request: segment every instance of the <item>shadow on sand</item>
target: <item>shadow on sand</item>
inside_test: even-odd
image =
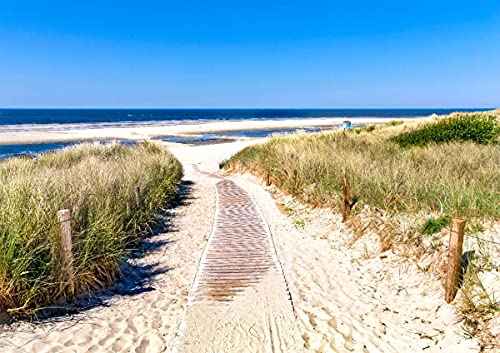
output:
[[[173,242],[160,236],[165,233],[174,233],[178,231],[172,221],[176,208],[190,204],[193,199],[192,192],[193,182],[189,180],[183,180],[174,199],[168,204],[161,208],[151,223],[149,230],[141,239],[138,244],[129,254],[128,258],[124,260],[120,268],[119,280],[114,285],[94,292],[90,295],[81,295],[76,297],[74,303],[66,305],[48,307],[37,313],[36,317],[28,320],[33,323],[51,323],[70,319],[74,315],[83,313],[88,310],[99,306],[103,307],[110,306],[110,300],[119,296],[136,296],[142,293],[154,291],[155,289],[152,283],[154,278],[171,270],[168,264],[156,262],[142,265],[140,260],[147,255],[157,251],[165,252]]]

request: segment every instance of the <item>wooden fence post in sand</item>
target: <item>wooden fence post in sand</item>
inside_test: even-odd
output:
[[[292,193],[292,197],[295,197],[296,188],[297,178],[297,170],[295,169],[294,168],[292,178],[293,182]]]
[[[58,220],[60,225],[61,231],[62,259],[63,270],[65,273],[65,277],[68,283],[68,293],[71,298],[74,297],[73,264],[72,244],[71,225],[71,212],[67,209],[57,211]]]
[[[447,271],[445,286],[445,299],[448,304],[455,298],[458,288],[459,274],[461,266],[462,249],[464,236],[465,220],[457,219],[453,219],[451,224],[450,233],[450,238]]]
[[[344,224],[347,220],[350,214],[351,206],[351,197],[349,189],[348,181],[347,176],[343,178],[342,188],[344,203],[344,208],[342,217],[342,221]]]
[[[135,193],[136,204],[139,209],[142,205],[142,198],[141,191],[139,186],[136,186],[135,189]]]
[[[266,181],[266,186],[270,186],[271,184],[270,174],[271,173],[267,172]]]

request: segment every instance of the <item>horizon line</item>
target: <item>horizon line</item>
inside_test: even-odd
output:
[[[374,107],[187,107],[183,106],[179,107],[165,107],[143,106],[145,107],[135,106],[132,107],[122,106],[111,107],[107,106],[49,106],[29,107],[14,106],[10,107],[0,107],[0,110],[6,110],[23,109],[30,110],[47,109],[60,110],[64,109],[85,110],[123,110],[127,109],[132,110],[225,110],[229,109],[236,110],[313,110],[317,109],[334,110],[372,110],[395,109],[445,109],[478,109],[491,110],[500,109],[500,106],[496,107],[474,106],[432,106],[428,107],[422,106],[414,106]]]

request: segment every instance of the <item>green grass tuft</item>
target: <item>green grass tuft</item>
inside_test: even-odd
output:
[[[439,232],[445,227],[449,225],[451,221],[451,217],[447,215],[446,215],[435,218],[432,216],[426,220],[424,224],[421,229],[421,233],[424,234],[430,235],[435,234]]]

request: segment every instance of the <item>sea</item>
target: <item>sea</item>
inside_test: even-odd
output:
[[[8,132],[12,129],[12,125],[18,125],[14,129],[20,129],[19,124],[26,125],[25,129],[34,129],[37,125],[48,124],[57,124],[60,129],[70,125],[79,124],[89,128],[129,126],[136,126],[152,124],[170,125],[216,121],[261,120],[319,118],[347,118],[355,122],[355,118],[413,118],[427,116],[434,114],[447,114],[457,111],[474,111],[487,110],[491,108],[430,108],[426,109],[0,109],[0,132]],[[80,142],[75,140],[74,142],[0,145],[0,158],[16,155],[31,154],[35,155],[43,152],[56,150]],[[199,141],[171,136],[164,136],[159,139],[172,142],[189,143],[219,141],[224,140],[216,134],[208,134],[198,137]],[[278,130],[254,131],[244,131],[233,132],[233,136],[260,137],[265,136],[278,132],[292,132],[291,128]],[[103,144],[108,141],[99,141]]]

